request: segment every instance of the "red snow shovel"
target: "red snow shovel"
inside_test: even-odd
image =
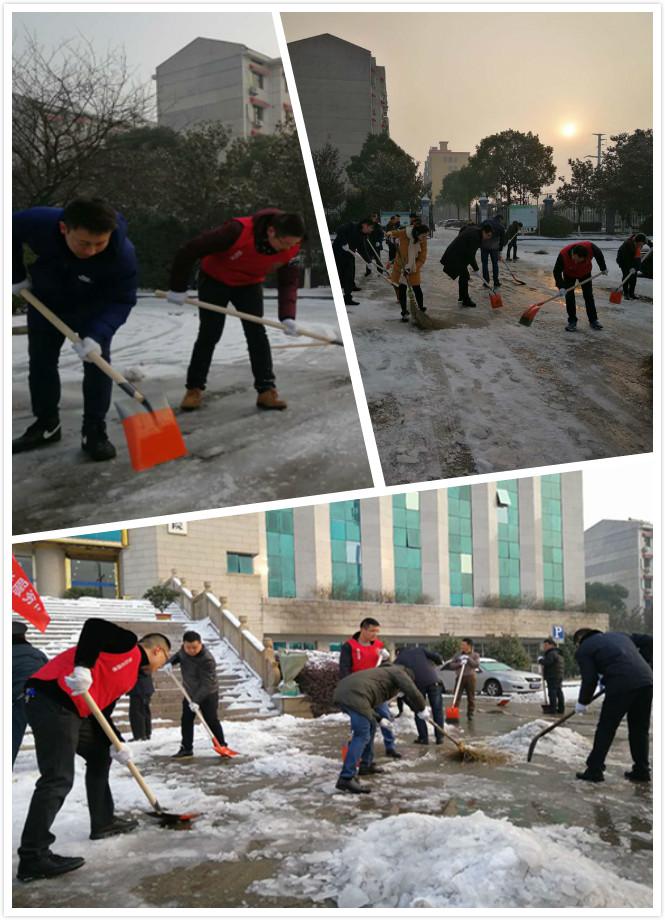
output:
[[[211,739],[213,748],[221,757],[233,757],[238,756],[238,752],[234,751],[227,746],[220,743],[201,714],[199,709],[195,714],[202,726],[204,727]],[[179,689],[189,704],[191,704],[192,700],[184,686],[175,675],[171,669],[167,672]]]
[[[542,306],[554,300],[560,299],[561,295],[557,293],[543,301],[530,305],[523,313],[520,317],[519,323],[528,327],[532,325],[534,319]],[[581,282],[581,285],[589,283],[592,280],[600,276],[603,272],[599,272]],[[567,293],[575,290],[577,282],[565,291]]]
[[[488,282],[483,282],[484,287],[489,290],[490,305],[493,309],[497,309],[503,307],[503,302],[500,293],[497,293],[494,287],[490,286]]]
[[[456,686],[452,703],[452,705],[446,709],[445,718],[446,724],[459,724],[459,708],[456,706],[461,688],[461,684],[466,664],[465,660],[462,664],[462,666]]]
[[[130,772],[141,788],[153,809],[150,816],[159,818],[161,826],[189,826],[191,822],[203,814],[199,812],[191,812],[179,814],[165,812],[161,807],[156,797],[131,759],[127,765]],[[107,720],[88,691],[84,691],[81,695],[93,715],[116,750],[121,750],[123,746]]]
[[[113,380],[128,395],[141,404],[147,410],[146,414],[131,414],[118,406],[127,443],[132,467],[137,472],[148,469],[156,465],[185,456],[187,451],[181,432],[172,410],[167,406],[155,409],[144,395],[98,353],[92,353],[87,356],[99,369]],[[81,342],[80,336],[47,307],[29,290],[29,289],[25,288],[18,293],[29,303],[69,340],[73,343]]]
[[[632,268],[622,280],[619,286],[610,293],[609,298],[610,302],[614,304],[621,304],[623,292],[623,284],[630,279],[633,275],[637,273],[638,268]],[[644,256],[640,258],[640,266],[652,250],[648,249]]]

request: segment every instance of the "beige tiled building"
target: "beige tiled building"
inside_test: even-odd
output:
[[[431,183],[431,201],[435,203],[442,187],[445,176],[452,172],[460,169],[468,164],[470,152],[456,152],[448,149],[448,141],[440,141],[438,147],[431,147],[424,164],[423,175],[425,183]],[[443,206],[434,204],[434,214],[435,220],[442,220],[451,217],[457,217],[457,208],[453,205],[447,205]],[[468,215],[460,210],[460,217],[465,220]]]

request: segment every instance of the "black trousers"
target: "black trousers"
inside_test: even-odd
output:
[[[57,417],[61,393],[61,386],[58,368],[60,352],[66,338],[55,328],[31,317],[31,308],[28,309],[28,321],[29,388],[33,415],[38,419],[44,421]],[[83,362],[83,404],[84,428],[88,422],[93,425],[105,419],[111,403],[112,381],[92,362]],[[99,341],[102,351],[102,356],[106,361],[110,361],[110,352],[111,338]],[[70,317],[64,318],[76,328]]]
[[[349,251],[340,248],[337,249],[333,247],[333,251],[336,265],[342,289],[345,296],[350,296],[355,285],[355,256]]]
[[[400,303],[402,315],[407,314],[407,285],[400,283],[397,294],[399,303]],[[412,285],[413,290],[417,304],[421,308],[423,308],[424,302],[422,289],[420,285]]]
[[[469,285],[470,275],[468,269],[466,267],[461,270],[458,278],[459,296],[460,301],[469,298]]]
[[[557,678],[555,678],[546,680],[549,704],[550,708],[555,709],[558,713],[563,713],[565,706],[565,701],[561,683]]]
[[[634,770],[639,774],[646,774],[650,773],[649,762],[649,729],[653,690],[652,686],[647,686],[620,694],[606,695],[604,699],[594,738],[593,748],[586,762],[590,770],[601,772],[605,770],[605,759],[614,739],[616,731],[623,717],[627,717],[630,750],[633,760]]]
[[[640,258],[633,260],[632,264],[628,265],[627,264],[620,266],[622,273],[622,277],[628,274],[634,268],[633,274],[623,283],[623,293],[627,296],[634,296],[637,280],[637,271],[639,270],[641,263]]]
[[[217,715],[218,701],[218,693],[214,692],[199,702],[200,713],[203,718],[221,745],[226,745],[223,729]],[[190,710],[187,700],[183,698],[181,721],[182,747],[187,750],[193,750],[195,714]]]
[[[75,755],[79,754],[86,762],[85,781],[91,832],[99,830],[113,822],[114,804],[108,780],[111,763],[108,740],[92,716],[83,718],[43,694],[37,693],[27,701],[27,718],[33,732],[37,761],[40,773],[30,804],[18,851],[20,858],[32,858],[44,855],[56,839],[50,829],[74,782],[75,766]]]
[[[594,300],[592,286],[592,280],[587,283],[582,285],[581,290],[582,290],[588,319],[590,324],[597,321],[597,313]],[[566,295],[565,301],[568,317],[571,322],[577,322],[575,291],[569,291]],[[564,275],[563,280],[563,286],[567,289],[571,287],[577,279],[581,283],[591,276],[580,279],[570,278]]]
[[[148,740],[151,736],[151,720],[150,697],[129,694],[129,717],[132,733],[134,740]]]
[[[516,257],[517,251],[517,238],[515,238],[509,242],[507,247],[506,256],[508,259],[511,258],[511,249],[515,258]]]
[[[186,384],[187,389],[205,389],[208,375],[215,348],[221,337],[225,324],[225,315],[200,308],[199,313],[200,324],[198,336],[193,349],[187,373]],[[258,284],[234,287],[219,282],[202,273],[199,282],[199,299],[220,306],[227,306],[229,302],[238,310],[260,317],[264,316],[262,286]],[[275,379],[269,342],[264,326],[251,322],[241,321],[248,348],[255,389],[260,393],[275,387]]]

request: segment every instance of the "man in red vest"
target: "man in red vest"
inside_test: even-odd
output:
[[[80,867],[84,862],[83,857],[62,857],[51,852],[50,845],[56,840],[50,829],[74,782],[75,757],[77,753],[86,760],[85,782],[91,825],[90,839],[97,840],[134,830],[137,821],[114,817],[114,804],[108,780],[112,758],[125,765],[131,760],[131,753],[125,744],[120,752],[110,748],[109,741],[80,695],[87,690],[108,719],[117,699],[131,690],[141,670],[152,672],[163,666],[170,656],[170,643],[167,637],[158,633],[148,634],[138,641],[135,634],[103,619],[90,618],[85,622],[77,644],[56,656],[36,672],[26,683],[27,719],[32,729],[40,775],[36,784],[23,830],[19,850],[18,879],[25,882],[57,876]]]
[[[389,654],[382,643],[378,638],[380,631],[380,624],[375,618],[367,617],[361,621],[359,630],[343,644],[340,651],[339,674],[341,679],[352,673],[362,670],[377,667],[384,661],[389,660]],[[391,728],[379,723],[383,737],[386,756],[396,759],[401,759],[402,755],[396,750],[394,733]],[[375,708],[380,720],[391,720],[392,716],[387,702]]]
[[[167,301],[182,305],[187,297],[187,285],[196,261],[201,260],[198,289],[199,300],[225,307],[230,302],[237,310],[260,317],[264,316],[262,284],[268,272],[277,271],[278,315],[286,335],[297,335],[295,316],[300,273],[296,258],[305,234],[305,227],[300,215],[267,208],[249,217],[235,218],[191,240],[177,252],[173,263]],[[200,408],[214,350],[223,332],[226,316],[204,309],[199,309],[200,326],[187,373],[186,392],[180,408],[190,411]],[[277,396],[269,342],[264,325],[243,321],[259,409],[284,410],[288,404]]]
[[[580,281],[588,318],[592,329],[601,330],[603,327],[598,321],[592,288],[592,281],[585,279],[590,279],[592,267],[592,261],[595,257],[602,274],[607,275],[607,270],[605,260],[601,250],[590,241],[584,241],[580,243],[568,245],[561,250],[554,266],[553,272],[556,285],[559,289],[560,295],[565,298],[568,320],[566,331],[572,332],[576,330],[577,322],[575,292],[567,290]]]

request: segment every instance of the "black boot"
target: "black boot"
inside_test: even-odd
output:
[[[193,757],[193,749],[186,749],[181,746],[176,754],[172,755],[172,759],[189,759]]]
[[[22,435],[12,441],[12,453],[15,454],[46,446],[61,440],[61,427],[58,415],[45,419],[38,419],[31,425],[26,430]]]
[[[604,776],[602,771],[592,771],[589,767],[583,772],[576,772],[576,778],[578,779],[596,783],[604,782]]]
[[[651,777],[649,772],[642,772],[636,771],[634,767],[631,771],[624,772],[624,777],[630,781],[636,783],[647,783],[651,782]]]
[[[409,323],[409,314],[407,313],[401,313],[401,321],[405,323]]]
[[[577,321],[576,319],[574,320],[569,320],[569,321],[565,328],[566,331],[572,332],[576,331],[577,327]]]
[[[347,778],[339,777],[336,783],[336,789],[346,792],[357,794],[367,794],[371,792],[371,787],[360,784],[355,777]]]
[[[114,446],[108,438],[104,421],[91,422],[83,424],[81,448],[93,461],[107,461],[116,457],[116,450]]]
[[[467,297],[462,300],[462,306],[465,307],[476,307],[476,303],[474,302],[467,296]]]
[[[362,290],[359,286],[354,284],[352,291],[357,292]]]
[[[352,299],[352,294],[348,294],[344,296],[344,304],[348,306],[358,305],[360,303]]]
[[[48,851],[45,855],[37,857],[20,859],[17,872],[17,878],[21,881],[26,882],[58,876],[74,870],[82,866],[86,861],[81,857],[66,857],[57,855]]]
[[[133,831],[138,825],[138,821],[130,818],[125,819],[115,816],[110,824],[90,833],[90,840],[97,840]]]

